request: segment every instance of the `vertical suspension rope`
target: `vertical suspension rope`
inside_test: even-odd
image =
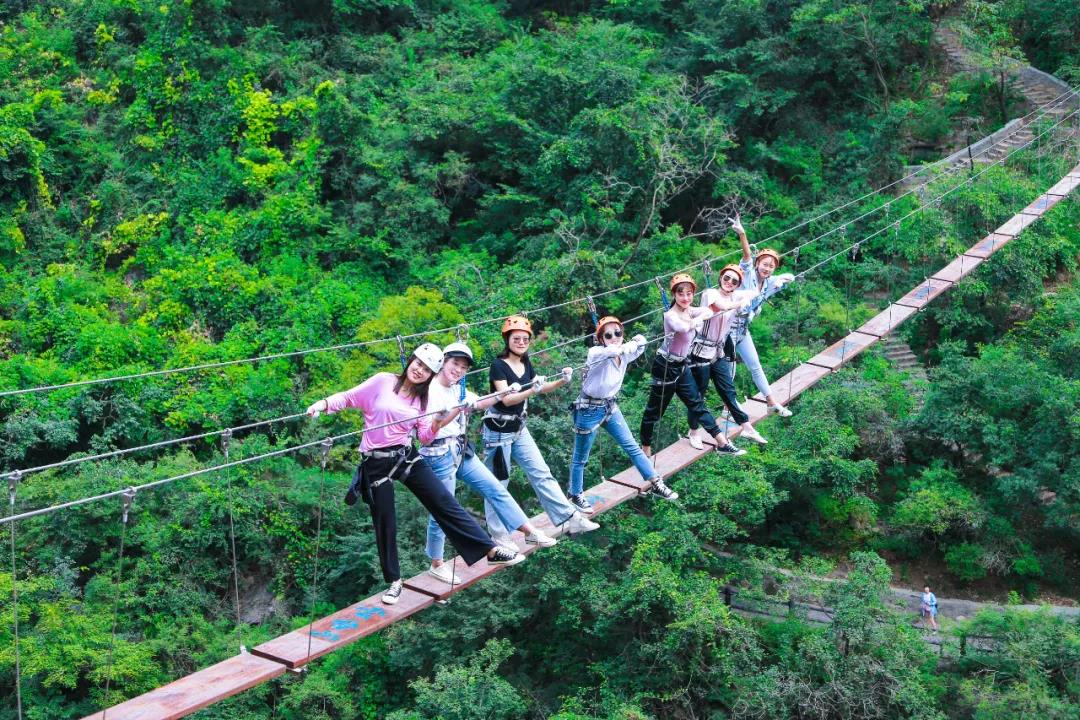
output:
[[[333,439],[327,438],[321,445],[320,467],[321,465],[319,498],[316,517],[316,536],[312,585],[309,603],[309,612],[311,619],[308,628],[308,638],[307,657],[310,661],[312,642],[312,630],[315,619],[315,604],[317,596],[318,569],[321,541],[321,528],[322,522],[328,459],[333,443]]]
[[[130,488],[122,494],[122,522],[115,582],[113,584],[114,593],[112,613],[112,628],[107,663],[106,683],[104,696],[105,700],[105,707],[102,713],[102,720],[106,720],[108,708],[111,704],[110,695],[110,690],[113,677],[116,638],[118,626],[118,617],[120,593],[123,582],[123,564],[129,515],[130,509],[136,494],[135,488]]]
[[[841,360],[840,364],[842,367],[846,360],[846,351],[847,343],[846,338],[852,331],[851,325],[850,310],[852,290],[852,277],[853,271],[846,272],[846,295],[844,307],[845,317],[845,325],[846,329],[845,334],[841,341]],[[846,222],[840,229],[841,247],[846,242],[848,227]]]
[[[600,426],[596,428],[597,436],[594,447],[602,482],[607,480],[603,465]],[[598,311],[594,300],[592,296],[586,297],[586,306],[591,318],[594,332],[599,330],[599,320]],[[587,377],[588,367],[583,371],[582,382]],[[602,341],[594,334],[597,342],[602,344]],[[572,454],[574,449],[571,449]]]
[[[399,353],[399,358],[403,372],[407,367],[407,356],[403,337],[399,333],[396,337]]]
[[[247,651],[244,642],[241,611],[241,604],[239,592],[239,576],[235,534],[233,469],[226,469],[228,507],[230,551],[231,555],[234,599],[236,620],[235,621],[237,640],[240,653],[244,655]],[[221,445],[225,463],[230,462],[230,443],[232,436],[232,429],[226,429],[221,436]]]
[[[793,267],[795,279],[793,282],[798,282],[796,296],[796,323],[795,327],[796,347],[800,346],[801,306],[802,284],[798,275],[798,266],[800,255],[800,251],[797,246],[792,252]],[[790,403],[792,398],[793,380],[795,373],[799,366],[798,361],[788,374],[789,380],[789,393],[783,405]]]
[[[21,667],[20,646],[19,613],[20,608],[17,584],[16,545],[16,535],[15,522],[10,522],[10,529],[11,573],[13,610],[13,627],[15,672],[16,708],[18,720],[23,719],[21,696]],[[15,511],[17,488],[18,483],[21,478],[21,471],[15,471],[8,477],[9,501],[9,516],[13,516]]]

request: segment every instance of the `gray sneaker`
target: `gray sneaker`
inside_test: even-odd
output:
[[[397,603],[402,592],[403,588],[403,581],[399,579],[394,581],[387,590],[382,597],[382,602],[385,604],[392,605]]]
[[[568,499],[577,510],[586,515],[590,515],[594,513],[595,509],[584,496],[585,495],[570,495]]]
[[[679,498],[679,494],[666,485],[662,478],[658,477],[654,481],[653,487],[649,490],[649,494],[665,500],[673,501]]]

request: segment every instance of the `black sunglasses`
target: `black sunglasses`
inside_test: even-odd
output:
[[[721,282],[728,282],[736,284],[740,282],[738,276],[730,275],[725,275],[721,278]]]
[[[623,331],[620,329],[616,329],[613,331],[605,331],[603,335],[604,339],[608,340],[619,337],[623,337]]]

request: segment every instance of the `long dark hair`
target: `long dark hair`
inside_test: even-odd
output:
[[[411,395],[420,399],[421,412],[426,411],[429,387],[436,373],[432,372],[428,379],[422,383],[413,385]],[[414,353],[407,361],[404,369],[397,376],[393,392],[397,393],[404,385],[407,379],[407,375],[408,367],[415,361],[421,362]],[[425,364],[424,367],[430,370]]]

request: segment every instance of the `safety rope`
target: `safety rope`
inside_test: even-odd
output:
[[[236,632],[240,654],[245,654],[247,651],[245,646],[243,633],[241,604],[239,588],[239,572],[235,533],[233,472],[231,468],[224,471],[226,477],[229,526],[229,537],[232,567],[233,591],[235,600]],[[232,438],[232,430],[226,430],[221,437],[221,448],[226,465],[230,459],[230,442]]]
[[[412,333],[349,343],[284,352],[231,360],[82,380],[56,384],[0,391],[0,398],[63,389],[228,367],[234,365],[300,357],[315,353],[353,349],[453,332],[459,326],[451,326]],[[822,213],[777,232],[761,241],[765,243],[781,237],[880,194],[944,163],[945,158],[921,167],[908,175]],[[1078,85],[1020,119],[1037,115],[1041,117],[1062,103],[1062,99],[1076,95],[1080,89]],[[596,298],[637,288],[648,284],[654,280],[650,278],[593,294]],[[533,313],[541,313],[562,308],[581,302],[582,297],[529,310]],[[980,156],[991,151],[1023,129],[1022,124],[975,155]],[[862,219],[914,193],[914,189],[893,198],[856,219]],[[473,327],[505,320],[509,315],[500,315],[472,322]],[[951,175],[964,167],[961,165],[944,170],[939,177]],[[702,265],[700,261],[673,272],[685,272]],[[736,255],[737,251],[712,257],[717,261]],[[803,247],[824,238],[816,237],[798,247]],[[1072,113],[1064,119],[1075,117]]]
[[[112,628],[107,663],[106,680],[104,696],[107,708],[102,713],[102,720],[106,720],[107,709],[111,704],[110,695],[110,689],[113,677],[116,638],[118,629],[118,623],[119,605],[124,572],[123,563],[125,551],[126,533],[128,526],[130,509],[136,494],[135,488],[128,488],[121,494],[122,506],[122,521],[117,566],[113,587],[114,593],[112,613]]]
[[[310,661],[313,635],[311,631],[315,621],[315,605],[317,597],[318,575],[318,566],[320,554],[321,538],[321,531],[326,480],[329,455],[333,445],[333,440],[329,438],[321,442],[320,464],[321,468],[320,477],[319,502],[316,507],[316,536],[313,569],[312,587],[309,604],[309,613],[312,618],[308,628],[308,638],[307,657]]]
[[[20,608],[17,581],[16,546],[16,522],[10,522],[10,549],[13,619],[16,707],[18,720],[22,720],[21,675],[21,659],[19,617]],[[17,471],[8,477],[9,501],[9,517],[14,517],[18,482],[22,477]]]
[[[798,283],[796,287],[796,322],[795,326],[796,348],[800,343],[801,309],[802,283]],[[798,367],[798,363],[788,374],[789,382],[789,390],[788,395],[782,405],[785,405],[791,401],[793,388],[794,370]],[[797,275],[800,256],[800,252],[796,251],[792,256],[793,268]]]

